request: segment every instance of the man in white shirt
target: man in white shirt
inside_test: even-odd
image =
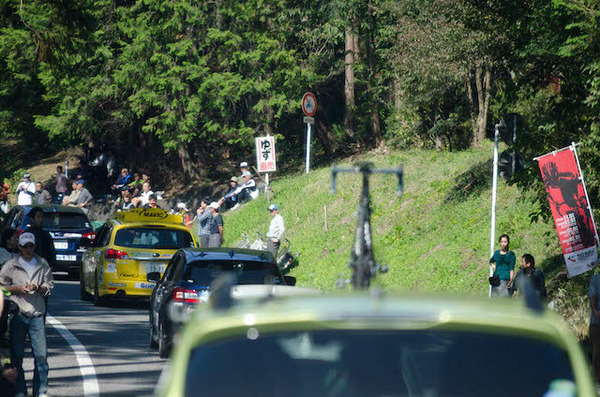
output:
[[[285,231],[284,221],[282,217],[279,213],[279,208],[277,204],[271,204],[268,208],[272,217],[269,229],[267,233],[267,251],[271,252],[277,261],[277,255],[280,245],[282,239]]]
[[[150,184],[149,182],[144,182],[142,186],[142,191],[139,196],[139,197],[134,198],[132,201],[136,207],[143,207],[149,203],[151,194],[152,195],[154,195],[154,193],[151,189]]]
[[[23,177],[23,181],[18,185],[17,190],[17,205],[32,205],[36,190],[35,185],[30,179],[30,173],[25,173]]]

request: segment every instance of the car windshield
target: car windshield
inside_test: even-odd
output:
[[[53,230],[60,229],[88,229],[92,227],[89,220],[85,214],[68,212],[56,212],[46,213],[43,214],[42,227],[44,229],[49,229]],[[23,223],[29,226],[33,224],[32,220],[27,216]]]
[[[246,337],[203,345],[193,350],[188,364],[185,388],[185,396],[196,396],[201,389],[203,396],[233,396],[240,395],[281,396],[486,396],[541,396],[549,390],[552,382],[559,380],[574,382],[574,377],[567,353],[553,345],[537,340],[511,335],[433,330],[419,331],[330,331],[300,332],[262,335],[258,329],[249,328]]]
[[[156,228],[129,228],[118,230],[116,234],[114,244],[118,246],[133,248],[173,249],[177,249],[187,247],[193,247],[194,245],[191,234],[187,231],[178,229]]]
[[[226,260],[204,260],[192,262],[185,267],[182,276],[183,279],[197,285],[206,286],[210,285],[214,279],[224,272],[228,272],[235,273],[237,280],[237,284],[253,284],[278,283],[281,281],[281,275],[278,268],[274,263],[258,261]]]

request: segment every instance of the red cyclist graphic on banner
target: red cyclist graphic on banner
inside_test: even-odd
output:
[[[539,164],[552,213],[560,240],[569,275],[574,276],[593,268],[597,259],[596,244],[596,233],[593,220],[588,203],[580,171],[573,151],[575,147],[570,147],[564,150],[549,154],[539,158]]]

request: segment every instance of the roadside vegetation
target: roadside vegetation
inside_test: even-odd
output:
[[[372,219],[375,257],[378,263],[389,265],[389,272],[377,277],[375,284],[387,290],[464,293],[488,296],[488,265],[490,245],[491,169],[490,159],[493,148],[489,144],[481,148],[452,153],[432,150],[412,150],[397,152],[375,151],[343,161],[342,165],[352,165],[356,162],[369,161],[379,167],[404,166],[404,195],[396,197],[396,177],[379,175],[371,177]],[[298,265],[289,274],[297,277],[299,285],[327,290],[336,289],[337,280],[349,279],[350,273],[347,264],[354,239],[356,220],[354,213],[360,195],[361,177],[357,174],[339,174],[336,195],[330,195],[331,167],[322,167],[305,174],[283,177],[271,184],[276,194],[272,201],[279,205],[286,224],[286,236],[291,242],[293,251],[299,251]],[[559,242],[552,220],[531,223],[529,215],[535,207],[531,194],[524,193],[500,179],[498,189],[497,222],[496,237],[505,232],[511,236],[511,248],[519,258],[527,252],[535,256],[537,265],[546,273],[551,298],[579,337],[587,333],[588,310],[585,294],[591,274],[567,280]],[[254,238],[256,230],[265,234],[270,221],[265,195],[237,209],[224,214],[226,244],[234,246],[245,231]]]

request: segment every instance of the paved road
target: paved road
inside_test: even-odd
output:
[[[91,302],[84,302],[79,299],[79,283],[74,281],[64,281],[58,280],[49,303],[49,314],[65,326],[83,346],[91,358],[101,396],[151,396],[166,361],[159,358],[157,352],[149,348],[148,309],[146,304],[117,302],[105,307],[95,307]],[[49,348],[50,380],[50,388],[49,393],[53,396],[84,396],[84,384],[79,361],[85,358],[85,352],[78,348],[78,358],[73,349],[57,329],[51,325],[53,321],[50,317],[47,322],[47,336]],[[98,395],[92,393],[94,384],[90,366],[83,365],[88,395]],[[25,365],[28,381],[32,378],[33,359],[27,359]]]

